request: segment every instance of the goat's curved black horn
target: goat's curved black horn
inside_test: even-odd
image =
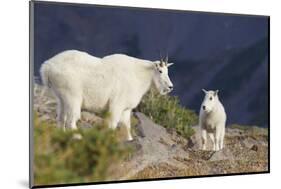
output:
[[[167,53],[165,60],[166,66],[168,63],[168,55]]]
[[[160,50],[159,49],[160,62],[164,62],[163,61],[162,55]]]

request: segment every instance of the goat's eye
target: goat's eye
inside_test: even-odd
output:
[[[159,73],[162,73],[161,69],[160,71],[159,69]]]
[[[214,98],[211,97],[208,99],[212,100]]]

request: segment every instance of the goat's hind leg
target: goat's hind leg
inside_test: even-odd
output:
[[[217,151],[216,148],[216,140],[214,134],[215,133],[208,133],[210,138],[212,142],[212,151]]]
[[[66,128],[73,129],[77,129],[76,122],[80,119],[81,111],[81,101],[76,99],[71,101],[66,99],[65,98],[64,105],[66,112]]]
[[[65,130],[66,118],[66,116],[64,108],[65,108],[64,105],[64,104],[61,98],[57,98],[57,119],[56,117],[57,121],[57,127],[61,129]]]
[[[221,151],[222,150],[224,146],[224,139],[225,133],[225,129],[224,124],[221,132],[220,135],[219,147]]]
[[[216,128],[215,137],[215,151],[219,151],[221,148],[220,149],[221,142],[221,138],[222,132],[220,127],[218,127]]]

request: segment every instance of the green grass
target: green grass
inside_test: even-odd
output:
[[[103,181],[107,179],[109,170],[111,166],[117,163],[128,155],[131,150],[121,145],[117,140],[116,133],[102,125],[95,125],[95,128],[73,131],[67,131],[65,132],[55,127],[55,123],[49,123],[39,120],[35,114],[34,125],[34,177],[35,185],[57,184],[66,183],[86,182]],[[74,135],[80,134],[83,139],[75,139]]]
[[[188,138],[194,134],[194,130],[190,127],[198,123],[198,118],[195,112],[181,106],[178,98],[174,96],[164,95],[159,95],[156,91],[152,90],[146,94],[137,109],[139,111],[145,114],[151,118],[154,122],[166,128],[174,128],[177,132],[179,134],[187,138]]]

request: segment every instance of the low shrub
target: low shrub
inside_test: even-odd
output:
[[[34,179],[35,185],[57,184],[66,183],[105,181],[108,177],[108,173],[110,166],[117,163],[129,153],[130,149],[121,144],[117,140],[116,133],[102,125],[96,125],[92,128],[86,129],[79,129],[75,131],[63,131],[55,127],[55,123],[51,123],[39,120],[39,119],[35,114],[34,123]],[[77,136],[81,136],[83,139],[77,139]]]
[[[191,126],[195,125],[198,121],[198,117],[194,111],[188,109],[181,106],[178,98],[174,96],[162,95],[158,94],[155,90],[150,90],[144,97],[140,104],[137,108],[137,110],[145,114],[151,118],[155,122],[167,128],[172,128],[176,129],[177,133],[187,138],[188,138],[194,134],[194,131]]]

